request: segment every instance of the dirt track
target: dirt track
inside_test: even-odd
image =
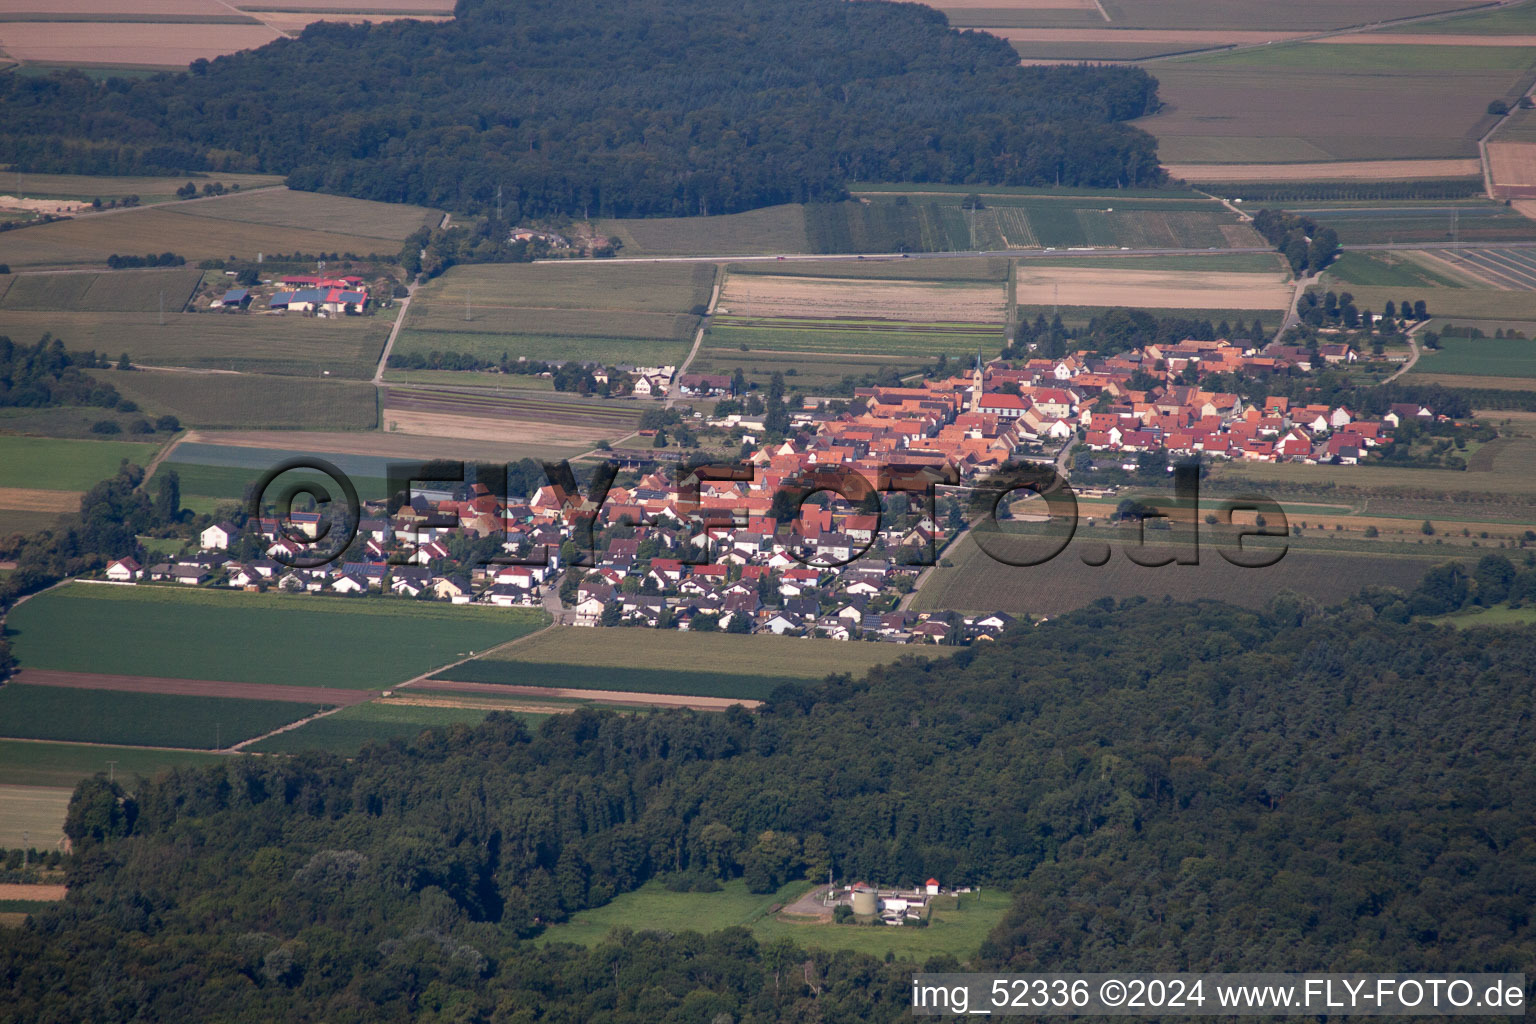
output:
[[[12,680],[13,684],[141,693],[233,698],[318,704],[352,705],[365,702],[374,695],[368,691],[337,688],[248,683],[72,672],[23,668]]]
[[[739,704],[752,709],[762,703],[756,700],[598,690],[573,689],[464,682],[429,679],[412,685],[412,691],[441,691],[555,699],[577,699],[612,704],[720,711]]]

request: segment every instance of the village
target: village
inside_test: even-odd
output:
[[[693,414],[713,436],[744,446],[735,479],[680,479],[681,452],[621,449],[604,452],[616,471],[611,488],[598,499],[550,482],[526,495],[502,496],[478,482],[425,485],[395,507],[383,501],[364,504],[354,542],[323,567],[292,568],[323,529],[321,511],[211,524],[200,533],[198,553],[146,567],[126,558],[106,569],[108,580],[409,598],[506,607],[541,607],[569,625],[758,633],[900,643],[963,644],[997,637],[1015,621],[1007,614],[916,613],[908,608],[922,572],[966,527],[955,491],[938,501],[935,481],[964,486],[1012,461],[1063,459],[1074,447],[1115,460],[1153,451],[1179,456],[1352,465],[1390,443],[1403,424],[1435,421],[1435,411],[1418,405],[1394,406],[1375,420],[1345,408],[1203,390],[1182,382],[1219,372],[1255,378],[1356,359],[1349,346],[1244,348],[1224,341],[1186,341],[1102,358],[1081,352],[1055,360],[976,364],[971,371],[905,386],[858,388],[852,400],[808,400],[791,413],[785,438],[769,441],[762,416]],[[724,397],[731,378],[666,373],[666,389],[687,397]],[[893,466],[928,483],[891,485]],[[853,476],[868,482],[864,494],[842,482]],[[319,289],[349,282],[292,281]]]

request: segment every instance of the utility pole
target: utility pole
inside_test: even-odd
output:
[[[1453,207],[1451,218],[1451,229],[1453,248],[1459,248],[1459,208]]]
[[[118,762],[115,760],[108,760],[107,763],[109,767],[109,782],[115,781],[115,767]]]
[[[503,214],[502,197],[503,187],[498,184],[496,196],[496,218],[499,225],[503,220]]]
[[[216,723],[216,742],[215,749],[222,749],[221,738],[221,723]]]
[[[465,302],[464,321],[469,322],[472,318],[471,314],[470,293],[469,289],[466,285]]]
[[[162,327],[165,325],[164,302],[164,290],[162,289],[159,294],[159,323]]]

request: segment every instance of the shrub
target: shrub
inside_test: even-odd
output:
[[[90,429],[92,433],[107,435],[112,435],[120,433],[121,429],[119,425],[114,421],[110,420],[100,420],[93,424]]]

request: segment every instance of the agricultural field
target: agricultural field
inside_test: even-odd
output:
[[[1171,60],[1156,67],[1164,110],[1134,123],[1158,136],[1160,156],[1169,164],[1271,163],[1477,157],[1476,139],[1495,123],[1485,108],[1491,98],[1514,99],[1530,84],[1536,57],[1528,48],[1406,45],[1356,45],[1345,48],[1314,43],[1297,43]]]
[[[598,440],[623,437],[636,430],[643,407],[633,400],[584,399],[555,393],[541,394],[513,390],[507,392],[407,385],[389,387],[384,391],[382,421],[385,431],[436,437],[453,437],[524,444],[589,447]]]
[[[63,839],[63,825],[73,788],[58,786],[23,785],[0,783],[0,850],[21,848],[49,850]]]
[[[158,445],[115,441],[81,441],[9,435],[0,435],[0,488],[82,492],[115,473],[120,462],[125,459],[142,466],[147,465],[157,451]]]
[[[812,887],[809,881],[790,882],[772,894],[751,894],[741,879],[725,882],[716,893],[674,893],[655,880],[632,892],[620,894],[604,906],[578,912],[564,923],[547,928],[538,942],[571,942],[595,947],[615,929],[707,932],[738,926],[748,927],[760,943],[787,937],[804,949],[849,950],[875,956],[894,955],[919,960],[947,954],[963,961],[975,956],[989,933],[996,926],[1012,902],[1007,892],[979,892],[961,896],[958,910],[935,909],[929,928],[864,927],[777,916],[772,909],[793,902]]]
[[[806,227],[813,208],[796,205],[781,205],[737,214],[703,217],[614,219],[599,219],[592,223],[598,235],[620,239],[620,257],[711,254],[744,255],[812,252]]]
[[[202,279],[202,270],[178,268],[174,269],[127,270],[93,274],[71,273],[14,275],[0,297],[0,328],[5,325],[8,314],[14,311],[83,312],[157,312],[162,308],[169,312],[179,312],[191,298]]]
[[[1349,286],[1355,305],[1362,310],[1381,311],[1388,300],[1399,303],[1405,299],[1424,300],[1431,316],[1494,320],[1536,320],[1536,292],[1486,288],[1458,288],[1410,286]]]
[[[1488,248],[1448,250],[1436,254],[1439,258],[1457,268],[1463,277],[1469,279],[1477,286],[1490,286],[1506,290],[1536,290],[1536,250]]]
[[[1097,531],[1091,539],[1083,532],[1060,556],[1040,566],[1016,567],[996,562],[967,537],[944,559],[952,564],[936,568],[913,604],[919,610],[1005,611],[1010,613],[1054,616],[1083,606],[1101,597],[1188,600],[1220,600],[1257,608],[1284,589],[1306,594],[1325,605],[1341,602],[1368,583],[1411,588],[1428,568],[1447,557],[1443,550],[1419,557],[1292,550],[1277,564],[1263,569],[1244,569],[1229,564],[1209,543],[1201,552],[1200,565],[1149,568],[1133,564],[1123,551],[1115,551],[1104,566],[1088,566],[1082,558],[1101,553],[1106,537],[1114,548],[1134,543],[1133,532]],[[1363,470],[1377,475],[1386,471]]]
[[[573,627],[547,630],[504,649],[487,654],[476,663],[511,662],[542,666],[562,671],[577,667],[623,672],[638,664],[658,669],[670,665],[692,672],[701,664],[738,674],[771,674],[775,676],[816,679],[838,672],[860,675],[877,665],[886,664],[915,651],[890,645],[762,635],[733,635],[637,629],[583,629]],[[919,652],[924,656],[943,657],[953,653],[950,648]]]
[[[188,679],[361,689],[390,686],[457,659],[470,651],[483,650],[531,632],[544,624],[542,612],[444,606],[383,599],[357,599],[157,587],[116,587],[76,584],[32,598],[12,611],[6,624],[21,668]],[[142,642],[153,636],[180,638],[175,645]],[[88,737],[63,735],[38,738],[83,739]]]
[[[115,357],[126,350],[134,364],[282,375],[371,379],[392,324],[387,318],[370,316],[321,319],[296,315],[231,316],[203,313],[166,313],[163,319],[156,313],[97,313],[0,310],[0,328],[16,340],[40,338],[46,331],[63,340],[70,350],[94,350]]]
[[[372,384],[350,381],[221,374],[187,374],[140,371],[121,372],[97,370],[94,375],[113,384],[121,395],[134,401],[150,416],[175,415],[185,427],[240,429],[255,428],[276,429],[372,430],[378,426],[378,394]]]
[[[306,750],[323,750],[343,756],[353,756],[370,742],[385,743],[392,739],[414,740],[422,731],[431,728],[447,729],[459,724],[474,725],[482,721],[489,712],[483,709],[454,707],[430,707],[370,702],[346,708],[306,724],[298,729],[282,733],[254,745],[249,749],[259,753],[294,753]]]
[[[1439,350],[1424,351],[1409,377],[1425,374],[1455,376],[1482,376],[1504,378],[1536,379],[1536,341],[1521,339],[1497,339],[1490,337],[1475,339],[1446,337],[1441,340]]]
[[[68,66],[79,65],[132,66],[184,70],[192,61],[259,47],[283,37],[275,30],[251,18],[251,23],[101,22],[71,21],[63,33],[57,23],[7,21],[0,39],[8,56],[26,63]]]
[[[290,702],[57,688],[11,683],[0,689],[0,732],[6,738],[218,750],[262,734],[318,712],[323,706]]]
[[[1479,159],[1469,158],[1430,160],[1368,160],[1313,163],[1164,163],[1164,168],[1173,179],[1199,183],[1219,194],[1225,189],[1241,190],[1244,184],[1259,183],[1334,181],[1342,182],[1409,181],[1424,179],[1464,179],[1477,190],[1481,190],[1481,163]],[[1212,139],[1207,147],[1212,153],[1225,156],[1226,140]],[[1190,138],[1182,143],[1187,149],[1198,149],[1202,144]]]
[[[1289,211],[1309,218],[1321,225],[1335,228],[1344,246],[1381,243],[1458,241],[1469,244],[1496,245],[1501,242],[1536,240],[1536,223],[1500,203],[1475,200],[1465,202],[1311,203],[1288,206]]]
[[[564,360],[574,358],[633,365],[680,364],[711,296],[715,271],[711,266],[692,264],[538,264],[455,267],[422,288],[412,300],[407,321],[393,351],[402,355],[438,351],[466,352],[487,359]]]
[[[1356,252],[1344,252],[1327,269],[1325,282],[1330,289],[1342,286],[1374,286],[1408,288],[1455,288],[1477,283],[1476,279],[1445,264],[1451,258],[1450,254],[1441,252]]]
[[[97,198],[107,201],[135,195],[145,204],[176,200],[175,192],[190,182],[200,188],[205,184],[219,183],[228,188],[237,186],[241,189],[261,188],[282,185],[283,177],[278,175],[217,173],[173,177],[51,174],[16,171],[12,169],[0,174],[0,190],[20,197],[92,201]],[[97,0],[101,5],[119,7],[115,0]],[[199,4],[205,0],[192,0]],[[0,9],[7,7],[0,2]]]
[[[930,281],[844,277],[831,278],[736,272],[728,276],[716,309],[716,322],[835,319],[856,321],[873,320],[918,323],[926,322],[1000,324],[1005,317],[1006,289],[1002,281]]]
[[[1230,308],[1274,315],[1289,307],[1293,292],[1288,276],[1276,269],[1266,273],[1212,271],[1196,272],[1111,268],[1060,267],[1050,263],[1039,262],[1018,266],[1015,293],[1019,305],[1119,306],[1155,309],[1197,309]]]
[[[424,226],[436,227],[442,220],[444,211],[405,204],[377,202],[341,196],[292,190],[284,188],[222,196],[218,201],[188,203],[175,209],[177,213],[204,219],[359,236],[388,241],[398,242]]]
[[[437,674],[434,678],[450,681],[538,687],[567,690],[592,690],[681,695],[765,701],[774,690],[795,677],[713,671],[699,671],[634,667],[605,667],[507,660],[496,656],[463,664]],[[511,647],[505,653],[517,654],[519,647]]]
[[[220,204],[240,199],[271,195],[310,196],[306,193],[241,193],[214,198],[86,215],[5,234],[0,241],[0,261],[18,268],[101,266],[111,254],[177,253],[193,263],[206,259],[253,259],[259,254],[334,252],[361,255],[398,252],[399,238],[369,236],[353,232],[338,232],[228,219],[215,215]],[[362,201],[333,197],[322,197],[348,204]],[[306,198],[294,203],[312,207]]]

